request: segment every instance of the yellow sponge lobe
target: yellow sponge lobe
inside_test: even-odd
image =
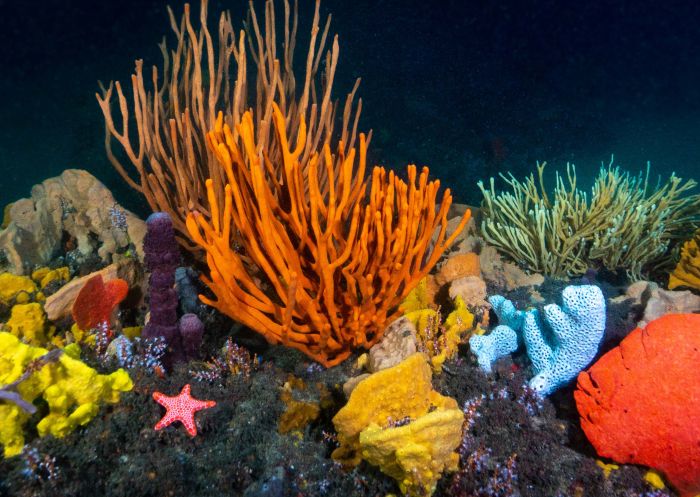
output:
[[[39,346],[46,344],[52,331],[52,327],[47,327],[46,316],[40,303],[28,303],[26,304],[18,304],[12,307],[10,319],[4,324],[5,329],[29,344]]]
[[[693,238],[685,242],[681,250],[681,257],[676,267],[669,276],[669,282],[668,286],[670,290],[680,287],[686,287],[700,290],[700,229],[695,234]]]
[[[119,401],[120,393],[131,390],[133,384],[126,371],[120,369],[110,374],[99,374],[76,357],[64,352],[57,360],[36,368],[29,377],[17,385],[16,392],[29,404],[42,397],[48,405],[48,413],[37,423],[37,431],[40,436],[51,434],[57,437],[64,437],[78,426],[87,424],[96,414],[102,402],[114,403]],[[0,386],[8,385],[18,380],[34,361],[47,353],[47,349],[26,344],[10,333],[0,331]],[[24,444],[24,426],[31,416],[20,407],[5,400],[0,405],[0,442],[3,446],[6,458],[20,453]]]
[[[333,458],[349,466],[358,464],[361,459],[366,460],[397,480],[403,493],[431,495],[442,472],[456,469],[458,460],[455,450],[460,443],[463,415],[454,399],[443,396],[431,388],[431,367],[422,353],[415,353],[397,365],[377,372],[358,383],[345,406],[333,418],[340,445],[333,453]]]
[[[19,276],[9,273],[0,273],[0,301],[8,304],[14,299],[21,295],[22,300],[27,301],[29,300],[29,294],[32,294],[38,290],[37,286],[30,278],[23,276]]]

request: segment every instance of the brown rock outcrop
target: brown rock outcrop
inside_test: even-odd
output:
[[[145,223],[133,214],[119,207],[112,194],[100,181],[85,170],[68,169],[59,176],[45,180],[32,188],[31,197],[14,201],[8,213],[9,223],[5,229],[0,230],[0,250],[3,254],[1,270],[24,275],[37,266],[46,265],[62,250],[65,239],[75,240],[76,255],[85,257],[95,252],[105,264],[112,262],[112,256],[133,241],[140,258],[143,237],[145,233]],[[125,213],[127,228],[126,232],[113,226],[109,210],[114,206]]]

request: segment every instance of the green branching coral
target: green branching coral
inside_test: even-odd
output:
[[[568,164],[565,177],[556,172],[554,189],[551,200],[545,187],[543,174],[546,163],[537,164],[537,181],[533,173],[522,182],[510,174],[500,176],[513,188],[511,192],[496,192],[493,177],[487,190],[481,181],[478,185],[484,195],[481,231],[486,241],[531,270],[556,277],[581,275],[591,268],[605,268],[613,271],[624,270],[630,278],[637,278],[650,269],[670,266],[674,263],[668,249],[696,228],[700,219],[700,194],[686,195],[697,183],[692,180],[684,181],[673,174],[663,185],[660,180],[654,185],[649,183],[649,164],[645,173],[633,176],[614,167],[612,159],[608,167],[602,167],[589,195],[578,188],[575,167]]]

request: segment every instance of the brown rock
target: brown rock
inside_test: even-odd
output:
[[[481,250],[480,255],[480,266],[484,280],[488,282],[492,282],[497,286],[509,291],[519,288],[529,286],[533,287],[541,285],[544,281],[544,277],[540,273],[529,274],[524,271],[514,264],[504,261],[494,246],[484,245]]]
[[[485,243],[483,239],[482,239],[476,235],[471,234],[460,239],[455,243],[453,251],[455,253],[465,253],[474,252],[480,255],[481,249]]]
[[[645,326],[649,323],[667,314],[682,314],[697,313],[700,309],[700,296],[693,294],[690,290],[678,291],[674,291],[659,289],[652,294],[647,303],[642,321],[638,323],[639,328]]]
[[[467,209],[471,209],[471,217],[464,229],[456,238],[453,246],[459,245],[460,241],[467,237],[472,235],[476,232],[480,216],[479,212],[481,209],[466,204],[452,203],[449,208],[447,215],[448,222],[446,232],[448,234],[452,233],[459,224],[463,216]],[[436,240],[439,232],[439,227],[433,235],[432,240],[433,244]]]
[[[529,274],[514,264],[505,262],[503,266],[503,273],[505,278],[506,288],[510,290],[523,287],[535,287],[541,285],[544,281],[544,275],[537,273]]]
[[[471,308],[479,308],[490,307],[486,300],[487,294],[486,284],[479,276],[466,276],[455,280],[450,284],[449,293],[450,298],[454,300],[457,296],[461,297],[465,304]]]
[[[368,373],[363,373],[357,376],[352,377],[346,381],[343,385],[343,391],[346,397],[349,398],[351,393],[357,385],[363,380],[371,375]]]
[[[417,330],[411,321],[405,317],[401,317],[392,322],[387,328],[380,342],[374,345],[369,351],[368,370],[374,372],[391,367],[399,363],[409,356],[416,352],[417,334]]]
[[[644,299],[645,301],[644,294],[658,290],[658,284],[652,282],[641,280],[633,283],[628,287],[624,296],[618,297],[612,300],[614,301],[618,299],[624,300],[628,298],[633,298],[636,304],[641,304]]]
[[[9,211],[10,221],[6,229],[0,230],[0,247],[7,260],[2,270],[18,274],[27,273],[37,266],[46,265],[62,248],[61,244],[66,237],[75,240],[77,250],[83,257],[96,252],[105,264],[112,262],[112,257],[119,249],[127,246],[130,239],[135,245],[138,255],[142,257],[142,243],[146,228],[144,222],[128,211],[124,210],[128,227],[128,235],[112,226],[110,210],[115,205],[121,210],[110,191],[91,174],[84,170],[68,169],[59,176],[45,180],[32,188],[31,197],[15,201]]]
[[[480,268],[479,255],[470,251],[469,253],[458,254],[450,256],[442,266],[436,276],[436,283],[440,286],[450,283],[455,280],[467,276],[480,276]]]
[[[657,283],[646,281],[636,281],[627,288],[625,295],[620,296],[611,300],[614,302],[620,302],[625,300],[632,299],[636,305],[643,306],[644,310],[642,318],[637,324],[638,327],[644,327],[649,323],[667,314],[681,314],[696,313],[700,312],[700,296],[696,295],[689,290],[679,291],[673,291],[660,288]]]

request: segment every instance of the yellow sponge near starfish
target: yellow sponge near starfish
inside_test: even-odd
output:
[[[37,431],[40,436],[50,434],[56,437],[64,437],[78,426],[87,424],[96,414],[102,402],[117,403],[121,393],[132,389],[133,384],[127,372],[122,369],[107,375],[101,374],[81,361],[74,352],[67,350],[58,354],[51,353],[46,349],[25,344],[11,333],[0,332],[0,394],[0,440],[6,458],[19,454],[24,446],[24,427],[35,409],[32,403],[42,396],[48,405],[48,413],[37,424]]]

